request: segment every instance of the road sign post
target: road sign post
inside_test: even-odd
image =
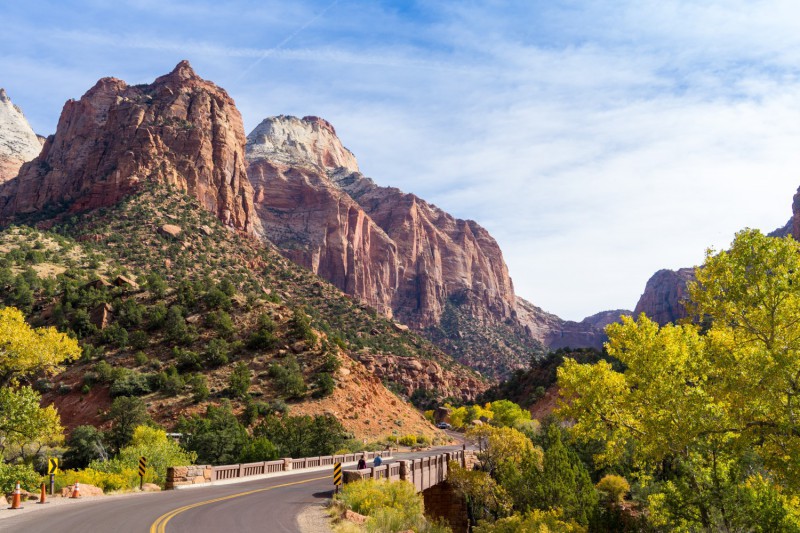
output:
[[[338,462],[334,464],[334,474],[333,479],[335,487],[335,493],[338,494],[343,481],[342,468],[342,463]]]
[[[140,478],[140,490],[144,489],[143,488],[143,480],[146,472],[147,464],[147,459],[142,455],[139,459],[139,466],[138,470]]]
[[[53,457],[48,459],[48,471],[50,487],[50,492],[51,496],[54,495],[55,481],[55,475],[59,470],[59,459],[54,457]]]

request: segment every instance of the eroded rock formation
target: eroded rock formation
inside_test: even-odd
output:
[[[674,323],[688,315],[683,302],[688,298],[687,283],[694,280],[694,268],[682,268],[676,271],[665,269],[659,270],[648,280],[644,292],[638,302],[634,311],[634,316],[638,317],[640,313],[644,313],[650,318],[659,324]]]
[[[554,349],[569,347],[574,348],[580,348],[587,347],[601,349],[607,338],[604,332],[604,327],[610,323],[617,321],[622,314],[630,315],[630,311],[623,310],[611,311],[605,311],[584,319],[580,322],[564,320],[553,314],[545,311],[522,298],[517,297],[517,312],[520,322],[525,325],[530,335],[549,348]]]
[[[43,148],[38,136],[34,133],[19,107],[13,104],[4,89],[0,88],[0,184],[5,182],[17,176],[20,168],[23,164],[35,158]]]
[[[70,100],[64,106],[55,135],[47,139],[40,155],[22,167],[18,177],[0,187],[0,220],[48,209],[66,208],[72,213],[114,204],[147,181],[158,181],[181,189],[198,198],[203,206],[216,214],[224,223],[242,230],[257,232],[259,227],[252,203],[252,189],[246,175],[244,152],[245,137],[241,117],[229,95],[222,89],[196,75],[187,61],[181,61],[172,72],[155,80],[152,84],[131,86],[116,78],[103,78],[79,100]]]

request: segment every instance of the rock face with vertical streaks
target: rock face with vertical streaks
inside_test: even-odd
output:
[[[516,320],[514,289],[498,245],[488,232],[474,221],[459,220],[416,196],[393,188],[379,186],[360,173],[355,156],[341,144],[332,125],[320,118],[278,116],[265,119],[247,138],[248,175],[255,190],[254,203],[267,237],[287,256],[383,313],[430,335],[460,360],[490,375],[525,365],[536,343]],[[473,356],[487,359],[478,362]]]
[[[250,232],[259,232],[259,227],[252,203],[252,189],[246,175],[244,152],[245,137],[241,117],[229,95],[222,89],[196,75],[188,62],[182,61],[167,75],[157,78],[152,84],[131,86],[116,78],[103,78],[79,100],[70,100],[64,106],[55,135],[47,139],[39,156],[22,167],[18,176],[0,187],[0,221],[47,210],[77,212],[114,204],[148,181],[166,183],[198,198],[202,205],[231,227]]]

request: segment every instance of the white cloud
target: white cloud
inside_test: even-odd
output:
[[[447,3],[409,15],[393,5],[342,1],[317,18],[330,2],[235,4],[240,9],[220,10],[217,3],[169,3],[135,0],[131,7],[147,17],[122,24],[75,23],[30,19],[18,13],[0,44],[8,53],[0,60],[0,72],[14,80],[13,96],[41,131],[52,131],[61,102],[84,93],[100,75],[114,74],[136,84],[153,78],[186,57],[200,73],[227,89],[236,99],[248,130],[269,114],[321,115],[331,121],[366,173],[381,183],[416,193],[459,217],[472,218],[487,227],[501,244],[519,295],[566,318],[578,319],[603,309],[633,307],[648,277],[659,268],[676,268],[700,262],[707,246],[725,247],[736,230],[749,226],[769,231],[788,220],[800,159],[800,7],[793,1],[687,1]]]

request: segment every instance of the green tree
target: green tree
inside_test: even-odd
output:
[[[491,403],[490,406],[493,414],[492,423],[500,426],[515,427],[519,424],[531,420],[531,415],[529,411],[523,409],[518,405],[508,400],[499,400]]]
[[[226,402],[218,407],[209,405],[204,415],[195,415],[187,419],[180,419],[178,429],[187,436],[184,446],[187,450],[197,452],[197,458],[201,463],[210,464],[231,464],[237,462],[242,451],[248,445],[249,439],[247,431],[238,421],[232,411],[230,404]]]
[[[246,399],[249,395],[248,391],[250,387],[252,377],[252,373],[247,364],[243,362],[239,362],[235,366],[229,378],[229,384],[228,388],[232,396],[242,399]]]
[[[104,460],[109,458],[103,443],[104,437],[103,432],[93,426],[83,425],[75,428],[70,435],[66,442],[67,449],[63,457],[63,463],[61,466],[65,469],[74,469],[85,468],[94,460]]]
[[[106,417],[111,423],[111,428],[108,434],[108,439],[109,443],[114,450],[119,450],[129,444],[133,437],[136,428],[151,421],[144,401],[139,398],[126,396],[121,396],[114,400]]]
[[[303,416],[286,416],[281,418],[273,416],[268,416],[254,430],[254,435],[267,438],[278,446],[281,456],[288,457],[307,457],[321,455],[331,455],[342,446],[347,439],[347,433],[341,423],[331,415],[316,415],[312,417],[305,415]]]

